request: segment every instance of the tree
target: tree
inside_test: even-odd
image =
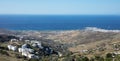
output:
[[[108,53],[107,55],[106,53],[106,58],[112,58],[113,53],[112,55],[112,53]]]
[[[89,61],[89,58],[88,57],[84,57],[83,56],[82,61]]]
[[[90,61],[95,61],[95,59],[93,58],[91,58]]]

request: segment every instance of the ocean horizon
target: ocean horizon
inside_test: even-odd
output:
[[[87,27],[95,27],[104,29],[113,30],[120,30],[120,15],[0,15],[0,28],[4,29],[17,30],[70,30],[83,29]]]

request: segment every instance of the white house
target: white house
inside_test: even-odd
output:
[[[22,55],[29,58],[29,59],[34,58],[40,58],[34,54],[32,54],[26,51],[27,52],[22,52]]]
[[[7,46],[9,50],[16,51],[17,50],[17,46],[9,45]]]
[[[33,54],[28,54],[28,56],[26,57],[30,58],[34,58],[36,56]]]
[[[18,50],[21,54],[22,53],[23,56],[30,58],[39,58],[39,56],[37,56],[34,54],[32,53],[34,53],[34,49],[29,48],[29,45],[27,44],[23,44],[20,49],[19,47]],[[40,45],[39,43],[38,45]]]
[[[43,48],[40,42],[36,42],[38,43],[33,43],[32,45],[33,47],[37,47],[41,49],[43,49]]]
[[[22,48],[18,48],[18,52],[22,53],[20,52],[22,52]]]
[[[22,53],[25,52],[34,53],[34,50],[29,48],[18,48],[18,52]]]
[[[30,53],[26,52],[22,52],[22,55],[28,57],[28,54]]]

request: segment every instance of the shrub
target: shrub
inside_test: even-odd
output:
[[[90,58],[90,61],[95,61],[95,59],[94,58]]]
[[[82,61],[89,61],[89,58],[88,57],[84,57],[83,56]]]
[[[37,59],[32,58],[32,59],[27,60],[29,61],[39,61],[39,59]]]
[[[105,61],[113,61],[112,58],[106,58]]]
[[[15,57],[19,59],[23,57],[18,54],[15,54]]]
[[[8,50],[8,48],[6,47],[0,46],[0,49],[4,50]]]
[[[73,61],[75,59],[73,57],[69,56],[65,57],[64,57],[63,61]]]
[[[26,56],[22,56],[23,59],[26,60],[27,60],[27,57]]]
[[[106,54],[106,58],[112,58],[112,54],[111,53],[107,53],[109,54]]]
[[[104,58],[100,56],[95,56],[95,59],[98,61],[104,61]]]
[[[6,55],[9,56],[8,52],[4,51],[5,50],[0,50],[0,54]]]

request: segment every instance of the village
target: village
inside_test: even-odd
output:
[[[21,55],[26,57],[30,59],[32,58],[39,59],[40,57],[41,55],[42,57],[42,53],[44,55],[48,55],[55,54],[59,56],[60,58],[62,55],[63,54],[58,51],[54,51],[51,47],[46,46],[42,46],[41,42],[40,42],[36,40],[25,40],[23,41],[21,38],[20,40],[16,39],[11,39],[10,42],[11,43],[7,46],[9,50],[16,52],[22,53],[21,54]],[[24,44],[20,44],[22,40],[22,42],[24,42]]]

